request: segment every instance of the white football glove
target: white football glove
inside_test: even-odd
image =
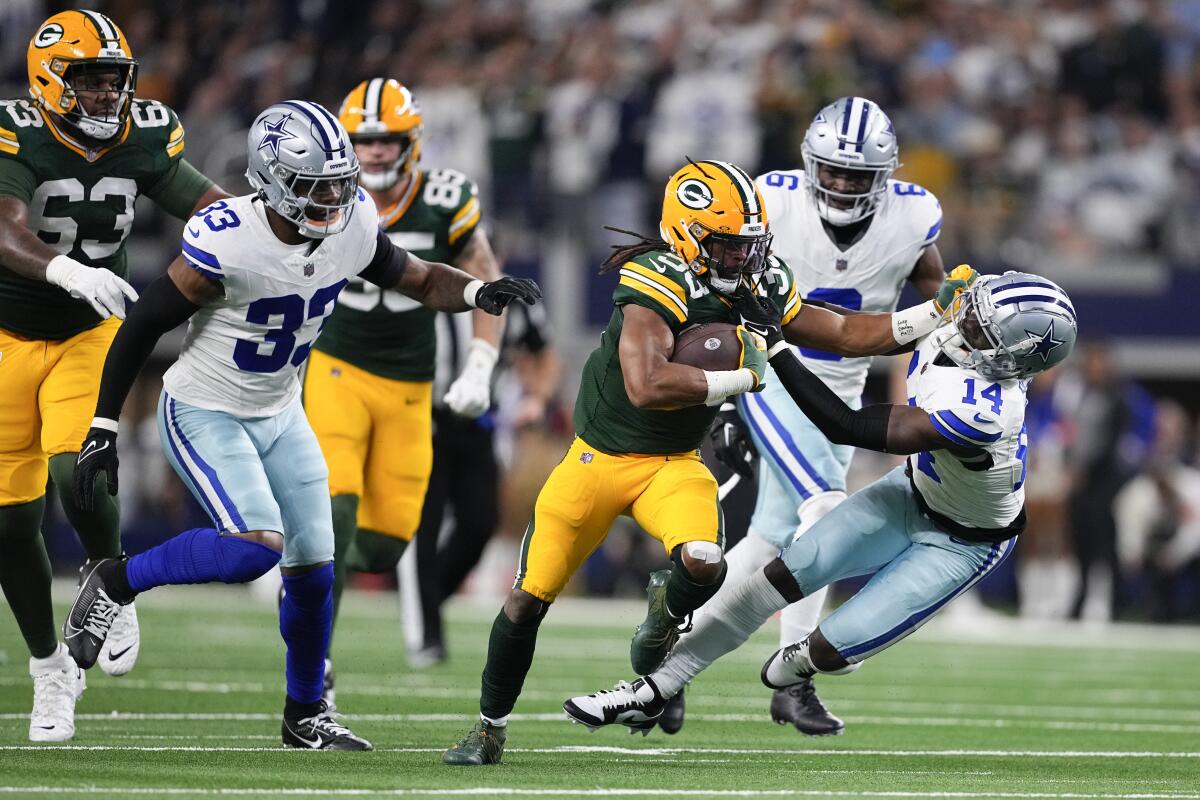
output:
[[[487,411],[491,403],[490,393],[492,373],[498,358],[498,350],[491,344],[479,338],[473,338],[468,350],[465,365],[457,379],[449,387],[444,398],[446,405],[454,412],[467,418],[477,418]]]
[[[125,319],[125,298],[134,303],[138,298],[138,294],[127,282],[109,270],[90,267],[64,255],[58,255],[49,262],[46,268],[46,281],[64,289],[73,297],[86,301],[104,320],[115,314],[120,319]]]

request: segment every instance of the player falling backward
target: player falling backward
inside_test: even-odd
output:
[[[889,352],[934,329],[941,312],[932,301],[896,314],[841,315],[801,302],[789,266],[770,253],[771,236],[761,194],[744,170],[725,162],[702,161],[682,167],[666,182],[658,238],[620,249],[606,262],[606,269],[620,268],[612,318],[584,368],[575,413],[576,440],[540,491],[522,547],[516,583],[493,625],[483,676],[479,723],[442,757],[445,763],[457,765],[494,764],[501,760],[508,720],[532,661],[538,628],[551,603],[583,561],[600,545],[617,515],[627,513],[663,544],[674,565],[650,583],[650,608],[631,645],[632,662],[639,672],[654,669],[670,649],[683,618],[714,596],[725,575],[717,484],[696,453],[722,402],[734,395],[761,387],[766,354],[746,330],[738,331],[740,368],[707,370],[670,361],[677,335],[690,324],[739,321],[731,301],[738,288],[755,287],[775,309],[789,341],[851,356]]]
[[[125,314],[125,301],[138,296],[124,279],[127,272],[125,243],[134,222],[136,198],[145,194],[167,213],[182,219],[226,195],[184,159],[184,128],[172,110],[160,103],[136,98],[137,63],[122,32],[106,15],[73,9],[50,16],[35,32],[26,51],[30,99],[0,101],[0,548],[0,584],[29,650],[34,699],[28,735],[32,741],[64,741],[74,736],[74,707],[86,681],[58,639],[51,600],[51,571],[41,533],[48,473],[58,488],[61,505],[91,560],[121,554],[118,503],[106,496],[86,511],[74,502],[69,488],[76,455],[94,410],[103,358]],[[112,676],[128,673],[137,658],[139,642],[135,607],[129,604],[118,617],[101,658],[101,669]]]
[[[84,669],[93,664],[119,610],[139,593],[161,585],[251,581],[280,564],[285,591],[280,607],[280,631],[286,644],[286,699],[282,729],[283,743],[301,748],[367,750],[370,744],[333,720],[321,699],[325,658],[331,635],[334,537],[325,461],[302,408],[297,373],[344,286],[356,275],[440,310],[463,311],[476,307],[497,315],[514,298],[533,303],[541,295],[533,282],[508,277],[486,284],[448,265],[426,262],[395,246],[381,230],[374,203],[358,186],[359,165],[347,133],[332,114],[314,102],[288,101],[269,106],[248,130],[248,179],[256,193],[216,203],[194,215],[185,227],[181,254],[143,294],[115,339],[104,366],[96,413],[75,467],[75,489],[80,506],[94,505],[96,477],[106,473],[108,493],[116,493],[118,415],[132,383],[160,336],[184,321],[190,321],[179,359],[166,373],[158,410],[159,433],[169,461],[213,519],[214,527],[192,529],[132,558],[104,559],[87,569],[65,625],[70,653]]]
[[[775,373],[804,413],[834,442],[908,456],[906,463],[849,497],[759,571],[721,597],[654,672],[630,684],[565,701],[567,716],[592,728],[617,722],[647,732],[661,712],[666,700],[719,657],[739,646],[774,613],[837,580],[874,573],[866,585],[802,640],[777,650],[762,667],[762,682],[772,689],[787,688],[820,673],[845,674],[857,669],[863,660],[906,637],[996,567],[1011,551],[1025,524],[1024,497],[1027,445],[1024,415],[1029,378],[1065,360],[1078,336],[1075,312],[1067,295],[1054,283],[1031,274],[1008,272],[1001,276],[979,277],[953,305],[948,321],[918,342],[907,371],[908,406],[880,404],[853,410],[804,366],[782,343],[777,312],[747,296],[738,304],[750,326],[762,325]]]
[[[890,179],[898,164],[898,142],[890,119],[874,102],[852,95],[836,100],[816,114],[802,142],[804,169],[768,173],[756,179],[772,221],[774,253],[793,265],[798,290],[806,302],[827,301],[847,309],[881,311],[894,309],[905,281],[910,282],[925,299],[933,297],[945,275],[936,242],[943,222],[939,201],[921,186]],[[740,475],[752,476],[752,450],[761,455],[756,504],[747,535],[727,553],[728,575],[722,591],[727,591],[774,558],[794,538],[802,534],[846,498],[846,477],[855,448],[830,442],[794,404],[781,384],[769,376],[764,393],[743,395],[723,406],[712,432],[715,456]],[[774,722],[792,724],[805,735],[841,734],[844,723],[826,709],[809,681],[773,693],[769,709]],[[802,362],[851,407],[859,407],[871,359],[851,359],[802,347],[797,352]],[[821,589],[780,614],[780,646],[802,639],[817,626],[827,592]],[[666,733],[677,733],[683,722],[683,693],[669,703],[658,723]]]

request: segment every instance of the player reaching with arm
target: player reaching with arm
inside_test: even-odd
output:
[[[770,361],[786,390],[815,425],[833,442],[906,456],[908,462],[847,499],[765,566],[720,598],[656,671],[631,684],[568,700],[563,706],[571,719],[593,727],[620,722],[640,731],[652,727],[666,700],[719,657],[739,646],[775,612],[837,580],[874,573],[871,580],[803,639],[779,649],[763,666],[762,681],[772,690],[795,685],[819,673],[844,674],[857,669],[862,661],[907,636],[996,567],[1010,553],[1025,524],[1024,487],[1027,444],[1024,411],[1030,377],[1065,360],[1077,337],[1076,317],[1069,298],[1057,285],[1035,275],[1012,272],[979,278],[953,305],[948,323],[917,343],[908,371],[909,404],[851,408],[813,374],[782,344],[777,311],[747,295],[738,299],[749,326],[760,326],[769,339]]]
[[[798,293],[809,303],[830,302],[854,311],[884,311],[894,309],[906,281],[926,300],[934,297],[946,275],[936,243],[942,226],[942,210],[934,195],[918,185],[891,179],[898,164],[898,144],[891,121],[877,105],[864,97],[840,97],[817,114],[804,136],[802,169],[771,172],[756,179],[772,221],[773,252],[794,266]],[[846,498],[846,477],[855,448],[830,442],[791,400],[769,371],[764,393],[742,396],[723,406],[712,433],[716,458],[744,477],[752,475],[754,450],[761,458],[757,500],[747,535],[727,553],[726,592],[775,557],[794,537],[802,534]],[[817,736],[841,733],[844,723],[826,709],[809,682],[773,693],[769,709],[774,722],[792,724],[803,733]],[[850,359],[808,347],[795,350],[802,362],[852,407],[859,407],[871,358]],[[824,589],[785,609],[780,616],[780,643],[798,641],[815,628],[826,598]],[[659,722],[664,731],[674,734],[683,723],[683,694],[674,697]]]
[[[455,268],[410,256],[380,232],[374,204],[357,186],[359,167],[347,135],[331,112],[309,101],[284,101],[264,110],[249,128],[247,177],[256,193],[213,204],[193,217],[185,228],[181,254],[135,305],[106,358],[95,416],[74,470],[77,502],[86,508],[116,492],[118,417],[136,375],[161,335],[185,321],[190,323],[179,358],[166,374],[159,406],[159,432],[169,461],[211,516],[215,527],[192,529],[132,558],[103,559],[87,569],[67,621],[69,651],[82,668],[94,663],[115,614],[139,593],[161,585],[252,581],[279,563],[286,591],[280,607],[280,631],[287,647],[283,743],[300,748],[366,750],[370,744],[333,720],[321,700],[325,659],[331,631],[334,540],[325,462],[302,409],[297,374],[344,285],[355,275],[440,310],[463,311],[476,307],[498,315],[513,298],[533,302],[539,295],[535,284],[508,278],[486,284]],[[94,489],[101,472],[107,478],[107,491]]]
[[[145,194],[169,214],[183,219],[226,194],[184,160],[184,129],[172,110],[160,103],[135,98],[137,65],[123,32],[103,13],[71,10],[47,18],[29,42],[27,61],[31,99],[0,101],[0,467],[0,584],[28,647],[35,694],[28,736],[35,741],[62,741],[73,737],[75,701],[84,688],[83,677],[58,641],[51,602],[51,570],[40,532],[48,476],[55,482],[65,515],[78,533],[89,561],[121,554],[118,503],[106,496],[91,509],[79,508],[68,489],[76,455],[94,409],[102,359],[136,293],[127,282],[125,241],[133,225],[136,199]],[[100,662],[105,673],[121,676],[133,668],[140,647],[136,611],[131,604],[118,616]]]
[[[436,344],[434,311],[398,291],[380,288],[355,276],[348,285],[315,347],[305,374],[304,397],[305,409],[329,467],[335,538],[334,618],[336,623],[346,568],[376,573],[394,570],[419,523],[432,468],[432,398]],[[457,170],[419,170],[423,117],[412,93],[396,81],[380,77],[361,82],[344,99],[338,117],[348,132],[362,169],[360,183],[379,208],[380,226],[390,240],[422,259],[449,263],[482,280],[499,279],[500,269],[481,224],[482,213],[476,186]],[[451,411],[476,418],[490,407],[491,376],[498,354],[501,319],[477,308],[471,315],[473,336],[463,368],[445,396]],[[332,669],[326,668],[326,700],[332,704],[334,688]]]
[[[577,439],[541,489],[522,547],[515,585],[494,621],[483,677],[480,722],[442,758],[452,765],[492,764],[501,761],[508,720],[532,661],[538,628],[552,602],[584,559],[600,545],[617,515],[627,512],[665,547],[674,567],[652,576],[648,616],[639,627],[630,650],[634,663],[647,671],[658,665],[676,639],[683,619],[717,593],[725,573],[716,481],[696,452],[722,401],[760,387],[765,367],[754,337],[741,329],[741,366],[732,370],[704,370],[670,360],[677,335],[688,325],[710,322],[736,323],[739,317],[731,302],[739,288],[752,289],[776,310],[789,340],[847,355],[889,352],[934,329],[940,313],[931,303],[897,314],[867,314],[849,317],[801,304],[789,266],[770,254],[771,236],[761,194],[743,170],[726,162],[702,161],[682,167],[666,183],[658,238],[617,250],[604,267],[621,272],[614,294],[614,311],[599,345],[586,362],[575,409]]]

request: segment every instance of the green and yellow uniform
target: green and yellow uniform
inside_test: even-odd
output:
[[[716,481],[701,460],[698,449],[719,409],[702,405],[672,410],[640,409],[631,403],[626,392],[619,352],[625,305],[635,304],[656,312],[676,335],[688,325],[711,322],[738,323],[740,319],[723,298],[709,290],[676,255],[665,250],[646,253],[623,264],[613,298],[615,308],[598,346],[585,364],[574,415],[577,437],[564,459],[551,474],[538,497],[533,518],[522,546],[516,587],[551,603],[586,557],[599,546],[618,514],[629,514],[670,553],[678,545],[692,541],[721,542],[722,524]],[[789,267],[772,255],[765,290],[780,311],[786,326],[802,307]]]
[[[304,390],[306,410],[329,467],[331,495],[359,495],[358,527],[409,541],[416,531],[432,465],[432,385],[436,355],[435,312],[395,290],[383,290],[360,279],[348,284],[314,347],[307,368]],[[444,169],[416,172],[396,204],[380,210],[381,226],[394,242],[420,258],[435,262],[453,262],[459,257],[482,217],[476,186],[460,172]]]
[[[41,110],[26,100],[0,101],[0,195],[18,198],[29,207],[28,225],[49,247],[89,266],[108,269],[123,277],[127,274],[125,241],[132,227],[136,197],[146,194],[168,213],[185,219],[212,184],[182,159],[185,130],[173,111],[157,101],[134,100],[123,130],[104,148],[89,152],[61,135]],[[0,266],[0,412],[0,506],[30,502],[45,491],[48,456],[78,450],[93,415],[104,357],[120,322],[113,317],[103,322],[87,303],[46,282],[26,279]]]

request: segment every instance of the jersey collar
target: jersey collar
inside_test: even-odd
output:
[[[71,151],[84,158],[90,163],[95,162],[112,150],[124,143],[127,138],[131,128],[131,118],[127,117],[121,133],[117,136],[114,142],[98,149],[90,149],[78,143],[59,130],[54,123],[52,117],[39,106],[35,106],[37,111],[41,116],[45,125],[57,141]]]
[[[380,221],[380,228],[385,230],[401,219],[411,206],[424,176],[422,172],[416,171],[406,191],[394,204],[384,209],[379,213]]]

